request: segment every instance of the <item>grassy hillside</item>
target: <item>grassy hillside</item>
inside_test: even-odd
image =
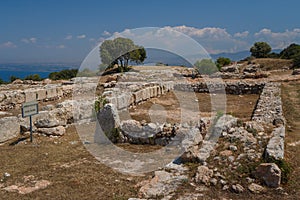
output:
[[[260,64],[262,70],[268,70],[266,71],[273,70],[278,70],[286,68],[288,68],[292,67],[293,63],[293,61],[292,60],[282,59],[265,58],[262,58],[258,59],[254,59],[251,63]]]

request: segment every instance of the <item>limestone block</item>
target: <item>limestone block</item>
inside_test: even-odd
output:
[[[11,139],[15,137],[19,134],[20,130],[20,124],[19,119],[15,116],[11,116],[13,117],[8,117],[0,118],[0,125],[1,123],[0,130],[0,142],[3,142],[7,140]]]

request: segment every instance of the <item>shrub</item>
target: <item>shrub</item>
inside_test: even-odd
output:
[[[78,69],[65,69],[67,70],[63,70],[58,72],[53,72],[49,74],[49,78],[53,80],[65,80],[70,79],[76,77],[77,73],[78,73]]]
[[[24,80],[28,80],[39,81],[43,80],[40,76],[39,74],[32,74],[34,75],[29,75],[24,78]]]
[[[14,76],[10,76],[10,82],[12,82],[16,80],[16,79],[20,79],[18,77]]]
[[[2,81],[4,80],[0,78],[0,85],[3,84],[7,83],[4,81]]]
[[[230,64],[231,62],[232,61],[228,58],[223,57],[219,57],[216,61],[216,65],[219,70],[223,67]]]
[[[96,113],[100,111],[100,109],[104,107],[108,102],[106,98],[102,96],[99,96],[95,102],[94,104],[94,108]]]
[[[201,59],[203,60],[198,60],[194,65],[199,74],[204,74],[209,75],[214,73],[218,71],[218,70],[214,62],[210,59]]]

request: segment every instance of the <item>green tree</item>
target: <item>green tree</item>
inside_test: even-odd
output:
[[[0,85],[3,84],[7,83],[2,79],[0,77]]]
[[[287,48],[283,49],[280,53],[280,58],[287,59],[293,59],[297,57],[299,57],[300,53],[300,45],[294,43],[290,45]]]
[[[16,80],[16,79],[20,79],[17,77],[12,75],[11,77],[10,75],[10,82],[12,82]]]
[[[218,71],[218,70],[215,64],[212,60],[213,59],[201,59],[203,60],[198,60],[194,65],[199,74],[205,74],[209,75]]]
[[[133,41],[127,38],[122,38],[120,37],[113,40],[107,40],[102,43],[100,47],[100,55],[102,63],[108,65],[106,66],[113,67],[114,65],[118,65],[119,71],[127,71],[128,69],[128,65],[129,61],[136,62],[137,64],[141,63],[145,60],[146,56],[146,52],[144,48],[140,46],[135,45]]]
[[[230,64],[231,62],[232,61],[228,58],[223,57],[219,57],[216,61],[216,65],[219,70],[223,67]]]
[[[34,75],[29,75],[24,78],[24,80],[30,80],[37,81],[41,81],[42,79],[39,74],[32,74]]]
[[[268,55],[271,51],[272,50],[269,44],[265,42],[256,42],[250,49],[251,55],[255,57],[256,58],[264,58],[268,57]]]
[[[285,59],[292,59],[293,61],[293,68],[299,68],[300,66],[300,45],[296,44],[292,43],[294,44],[289,45],[288,47],[281,51],[279,55],[280,55],[280,58]]]
[[[65,80],[70,79],[74,77],[76,77],[77,73],[78,73],[78,69],[65,69],[67,70],[62,70],[58,72],[54,72],[50,73],[48,77],[53,80]]]

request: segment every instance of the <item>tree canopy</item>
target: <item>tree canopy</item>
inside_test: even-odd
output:
[[[264,58],[268,57],[268,56],[272,49],[270,45],[268,43],[264,42],[256,42],[250,49],[251,55],[255,57],[256,58]]]
[[[65,80],[70,79],[74,77],[76,77],[77,73],[78,73],[78,69],[64,69],[66,70],[62,70],[58,72],[53,72],[49,74],[49,78],[53,80]]]
[[[230,64],[231,62],[232,61],[228,58],[223,57],[219,57],[216,61],[216,65],[219,70],[223,67]]]
[[[201,59],[203,60],[198,60],[194,65],[199,74],[205,74],[209,75],[218,71],[218,70],[215,64],[212,60],[213,59]]]
[[[142,63],[145,60],[146,56],[146,50],[141,46],[135,45],[133,41],[127,38],[122,38],[121,37],[111,40],[106,40],[101,44],[100,49],[100,55],[102,63],[105,64],[109,67],[114,67],[112,66],[117,65],[119,69],[119,71],[127,71],[129,62],[135,62],[138,64]]]
[[[293,61],[293,67],[295,68],[299,68],[300,66],[300,45],[296,44],[294,44],[294,43],[290,45],[286,48],[280,52],[280,58],[287,59],[292,59]]]

